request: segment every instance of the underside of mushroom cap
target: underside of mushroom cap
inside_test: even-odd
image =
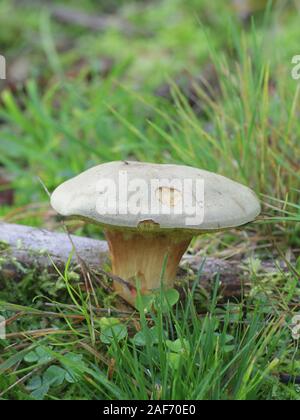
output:
[[[90,169],[59,186],[52,195],[51,200],[52,207],[61,215],[69,217],[79,217],[106,226],[125,229],[149,231],[153,232],[164,230],[184,230],[196,233],[205,231],[218,230],[236,227],[252,221],[258,216],[261,210],[259,201],[254,192],[247,187],[220,175],[203,170],[186,166],[121,161],[103,164]]]

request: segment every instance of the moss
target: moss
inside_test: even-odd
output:
[[[5,241],[0,240],[0,252],[6,251],[10,250],[10,245]]]

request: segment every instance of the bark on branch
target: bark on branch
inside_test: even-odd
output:
[[[58,233],[21,225],[0,223],[0,275],[16,279],[23,275],[20,271],[20,263],[23,267],[53,271],[53,262],[60,268],[64,267],[70,256],[74,245],[78,256],[85,262],[87,267],[94,269],[101,268],[109,259],[107,242],[71,235],[71,240],[67,233]],[[186,276],[186,270],[190,270],[194,273],[198,273],[201,267],[200,285],[210,291],[215,283],[216,277],[219,273],[224,297],[231,297],[239,296],[241,291],[248,287],[249,273],[243,261],[226,261],[209,257],[205,259],[195,256],[185,255],[178,273],[179,278]],[[280,269],[273,262],[263,262],[260,269],[266,272],[276,272]],[[75,253],[71,261],[75,270],[78,263]],[[285,268],[282,262],[281,269]]]

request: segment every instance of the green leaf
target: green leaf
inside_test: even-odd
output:
[[[82,354],[78,354],[71,352],[69,353],[68,353],[64,356],[64,360],[67,360],[73,363],[74,363],[78,364],[83,363],[83,356]]]
[[[27,390],[32,391],[37,389],[41,387],[42,385],[42,378],[39,376],[35,376],[29,381],[26,387]]]
[[[179,292],[175,289],[170,289],[166,291],[165,291],[162,297],[162,299],[160,295],[158,295],[156,300],[155,303],[156,308],[161,308],[162,312],[167,312],[175,305],[176,305],[180,297]]]
[[[179,292],[175,289],[170,289],[166,291],[165,296],[166,300],[171,307],[175,305],[179,300],[180,297]]]
[[[35,390],[31,393],[31,397],[37,400],[43,400],[47,393],[48,393],[49,389],[49,385],[48,384],[44,384],[46,385],[43,385],[37,389]]]
[[[175,370],[177,370],[179,367],[180,362],[181,358],[181,355],[176,353],[169,353],[168,358],[170,366]]]
[[[70,371],[72,370],[68,369],[67,373],[66,371],[65,380],[69,383],[73,384],[77,382],[78,382],[79,378],[78,375],[74,374],[75,373]]]
[[[104,344],[110,344],[116,340],[118,342],[122,340],[127,337],[128,334],[126,326],[123,324],[121,324],[119,320],[115,318],[102,318],[100,321],[101,332],[100,339]]]
[[[83,355],[81,354],[76,354],[71,352],[63,356],[64,357],[62,363],[66,372],[65,378],[67,382],[72,383],[77,383],[81,377],[80,372],[85,370],[86,366],[83,360]]]
[[[11,357],[3,363],[0,364],[0,374],[3,374],[4,372],[12,367],[18,363],[23,360],[25,360],[26,355],[28,355],[28,349],[24,350],[23,350],[17,353]]]
[[[147,295],[141,295],[137,297],[136,302],[136,307],[140,313],[148,313],[151,309],[155,300],[155,295],[151,294]]]
[[[189,342],[185,339],[178,339],[174,341],[167,340],[166,343],[167,346],[172,352],[177,353],[185,353],[189,354],[190,350],[190,346]]]
[[[67,372],[59,366],[53,365],[48,368],[45,372],[43,376],[43,385],[47,384],[50,386],[58,386],[62,384],[64,382]]]
[[[235,347],[234,345],[227,345],[225,346],[224,347],[224,352],[227,353],[232,353],[230,352],[234,351]]]
[[[37,362],[39,358],[35,351],[33,351],[29,353],[24,357],[24,361],[28,363],[32,363],[30,364]]]
[[[153,328],[148,328],[143,330],[136,333],[132,340],[131,340],[134,345],[142,347],[147,345],[147,335],[152,345],[158,343],[159,341],[159,332],[158,327],[151,327]]]
[[[225,342],[228,343],[232,342],[234,339],[235,338],[231,335],[229,335],[227,334],[225,338]]]
[[[40,346],[41,347],[38,347],[33,351],[29,353],[24,357],[24,361],[28,363],[35,363],[44,364],[50,362],[52,359],[52,357],[46,349]]]

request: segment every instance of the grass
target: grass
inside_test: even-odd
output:
[[[51,275],[25,270],[17,289],[5,278],[1,278],[0,313],[9,318],[8,339],[0,342],[0,399],[215,399],[220,400],[281,399],[298,400],[300,389],[292,382],[300,370],[298,343],[292,339],[290,328],[292,317],[299,312],[300,184],[299,159],[299,86],[291,77],[291,57],[299,53],[297,43],[299,10],[297,5],[280,3],[256,13],[251,22],[243,23],[229,5],[215,5],[205,0],[163,0],[158,8],[155,2],[126,2],[121,6],[112,1],[109,11],[133,24],[139,34],[124,35],[121,30],[109,30],[100,35],[75,26],[62,25],[51,19],[47,10],[36,7],[19,6],[16,13],[11,13],[11,2],[3,1],[0,10],[7,18],[6,30],[0,28],[0,37],[9,58],[20,58],[26,39],[26,47],[32,63],[28,76],[19,89],[3,89],[1,96],[1,117],[0,162],[12,177],[16,197],[14,206],[0,208],[1,216],[8,221],[55,228],[57,224],[41,182],[51,191],[62,181],[95,164],[118,159],[134,159],[156,162],[186,164],[217,172],[251,186],[260,196],[265,206],[260,221],[242,230],[220,235],[208,235],[195,241],[190,252],[227,258],[234,256],[249,262],[244,271],[251,288],[241,300],[225,301],[218,286],[211,295],[204,291],[194,275],[191,283],[185,282],[186,297],[180,300],[174,291],[170,303],[163,293],[158,293],[151,308],[142,301],[140,311],[133,313],[121,307],[117,298],[98,287],[99,278],[93,278],[95,295],[87,290],[70,267]],[[289,270],[269,274],[259,267],[262,259],[286,259]],[[209,62],[216,74],[210,88],[198,82]],[[75,233],[98,237],[102,234],[91,226],[71,225]],[[107,12],[106,5],[89,1],[84,8],[91,13]],[[291,374],[291,383],[284,385],[278,380],[281,373]],[[160,96],[155,93],[168,83],[171,95]],[[107,75],[102,70],[108,59],[111,64]],[[78,1],[69,5],[82,7]],[[78,59],[84,64],[78,68]]]
[[[32,308],[1,303],[2,308],[14,312],[49,320],[48,329],[39,329],[39,333],[24,332],[22,351],[11,349],[12,355],[0,367],[4,391],[2,397],[9,398],[11,394],[20,398],[27,398],[29,392],[32,399],[46,397],[55,399],[62,395],[75,397],[79,391],[82,399],[216,399],[239,400],[281,397],[298,398],[298,388],[279,386],[276,376],[280,370],[282,361],[294,354],[295,348],[284,326],[285,319],[269,314],[267,318],[258,299],[252,308],[245,303],[217,305],[217,287],[207,314],[195,306],[195,287],[188,292],[184,304],[175,299],[168,299],[161,293],[156,296],[153,310],[136,313],[120,313],[111,317],[103,317],[96,308],[91,312],[89,302],[79,291],[70,286],[67,271],[64,278],[72,297],[73,305],[54,304],[57,313],[36,310]],[[16,377],[24,385],[15,395]],[[11,333],[11,337],[21,335],[18,328],[16,333]]]

